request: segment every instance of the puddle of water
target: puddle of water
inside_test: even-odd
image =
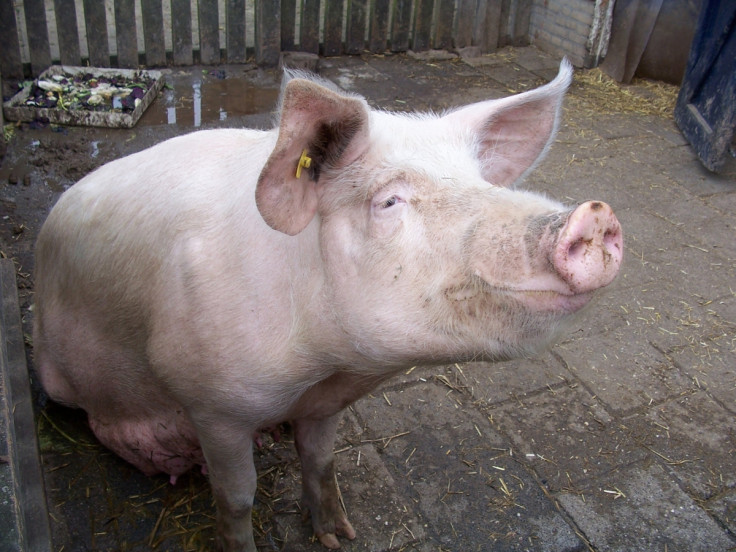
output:
[[[257,84],[236,74],[232,76],[228,74],[223,80],[207,74],[198,74],[195,69],[191,74],[181,73],[166,76],[167,86],[139,120],[137,126],[173,124],[181,126],[199,127],[205,123],[228,120],[251,114],[270,113],[275,107],[279,92],[278,82],[269,82],[265,84]]]

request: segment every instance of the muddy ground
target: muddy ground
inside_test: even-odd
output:
[[[525,185],[570,203],[596,198],[612,204],[623,225],[627,249],[625,265],[617,282],[555,348],[536,359],[411,370],[348,409],[336,443],[344,502],[359,536],[346,550],[501,550],[727,550],[736,548],[736,434],[736,266],[736,169],[732,159],[721,176],[704,172],[670,118],[674,90],[640,82],[623,89],[594,73],[578,73],[567,101],[560,134],[548,158]],[[271,127],[280,74],[248,65],[168,69],[167,86],[134,129],[120,130],[14,125],[0,172],[0,251],[16,263],[20,303],[32,366],[30,335],[34,238],[50,208],[65,189],[98,166],[181,133],[219,126]],[[55,550],[207,550],[212,548],[214,511],[205,476],[191,472],[172,487],[165,476],[146,478],[96,443],[81,413],[47,402],[35,383],[40,444]],[[391,110],[437,110],[525,90],[553,78],[559,61],[529,47],[472,60],[371,56],[321,60],[320,72],[344,88],[364,94],[373,106]],[[319,550],[300,514],[298,464],[288,432],[279,444],[268,439],[256,455],[259,483],[254,522],[260,550]]]

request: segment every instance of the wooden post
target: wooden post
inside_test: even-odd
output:
[[[171,0],[172,38],[173,61],[175,65],[193,65],[192,16],[190,0]]]
[[[315,54],[319,54],[319,0],[302,0],[300,32],[300,43],[299,50]]]
[[[134,0],[116,0],[114,4],[117,54],[117,62],[119,67],[128,68],[137,68],[139,64],[139,57],[134,5]]]
[[[342,54],[342,28],[344,0],[326,0],[325,11],[324,29],[323,50],[323,55],[328,56],[336,56]]]
[[[267,66],[274,66],[278,64],[280,51],[281,40],[280,36],[281,24],[280,20],[281,12],[281,4],[280,0],[255,0],[255,45],[256,63]]]
[[[244,63],[246,60],[246,21],[245,0],[228,0],[226,4],[226,57],[228,63]]]
[[[34,76],[41,73],[51,65],[51,58],[45,7],[43,0],[24,0],[25,15],[32,72]]]
[[[372,0],[371,5],[369,40],[369,51],[377,53],[385,51],[387,44],[389,15],[390,13],[390,0]]]
[[[71,65],[79,65],[81,61],[76,13],[75,0],[54,0],[54,6],[60,54],[60,60],[62,64]]]
[[[86,28],[86,36],[88,47],[90,65],[100,67],[108,67],[110,64],[110,60],[106,16],[104,3],[97,0],[84,0],[83,3],[85,24]]]
[[[219,26],[218,2],[204,2],[200,1],[198,4],[200,47],[200,59],[202,64],[215,64],[220,63]]]
[[[13,4],[13,0],[0,0],[0,72],[7,78],[23,78],[23,71],[17,25]]]
[[[142,4],[142,13],[146,66],[151,67],[166,65],[166,55],[164,39],[163,20],[163,10],[161,0],[145,0]]]
[[[358,54],[362,52],[365,46],[365,36],[366,24],[368,16],[368,0],[348,0],[348,12],[346,40],[346,53],[351,54]]]

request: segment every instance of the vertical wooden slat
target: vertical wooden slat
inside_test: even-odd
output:
[[[119,67],[130,68],[137,68],[139,63],[136,23],[135,19],[134,0],[115,0],[114,7],[116,36],[117,58],[117,63]]]
[[[171,0],[172,36],[172,49],[173,61],[175,65],[193,65],[192,17],[190,0]]]
[[[226,5],[226,58],[228,63],[244,63],[246,59],[246,23],[245,0],[227,0]]]
[[[463,48],[472,45],[476,3],[475,0],[459,0],[458,4],[457,23],[455,34],[454,46],[457,48]]]
[[[448,50],[452,48],[453,44],[453,40],[454,0],[439,0],[437,12],[435,38],[433,47],[439,49],[444,49]]]
[[[409,49],[409,35],[411,11],[411,0],[396,0],[394,4],[393,20],[391,36],[391,50],[395,52],[401,52]]]
[[[263,65],[277,65],[279,60],[280,47],[281,41],[280,35],[281,25],[280,21],[281,11],[281,4],[280,0],[255,0],[255,43],[256,63]]]
[[[17,486],[15,495],[24,498],[16,504],[17,526],[22,547],[2,546],[3,550],[20,550],[44,552],[52,551],[49,516],[43,482],[44,472],[41,466],[34,414],[34,400],[31,389],[27,364],[14,264],[11,259],[1,259],[0,264],[0,292],[2,307],[0,314],[0,379],[3,383],[3,393],[8,414],[2,435],[13,445],[5,448],[3,461],[11,463],[13,480],[11,484]],[[13,542],[12,535],[10,539],[3,538],[4,543]],[[6,528],[9,521],[3,520]]]
[[[293,51],[295,47],[296,7],[296,0],[281,0],[281,51]]]
[[[369,34],[369,50],[372,52],[382,52],[386,49],[388,33],[388,28],[391,0],[373,0],[371,4],[370,29]]]
[[[503,0],[483,0],[479,7],[474,40],[481,49],[482,53],[487,53],[495,51],[499,46],[501,26],[501,15],[503,4]]]
[[[434,0],[416,0],[415,7],[415,17],[414,30],[412,40],[412,49],[416,51],[428,50],[431,46],[431,29],[434,4]]]
[[[368,0],[348,0],[348,7],[346,37],[346,52],[349,54],[359,54],[365,47],[365,32],[368,15]]]
[[[512,40],[513,45],[529,45],[529,34],[531,15],[533,0],[518,0],[516,3],[516,10]]]
[[[104,1],[96,0],[83,0],[83,6],[90,65],[100,67],[106,67],[110,65],[107,27]]]
[[[79,65],[81,61],[78,30],[77,25],[75,0],[54,0],[54,6],[61,63],[69,65]]]
[[[218,3],[213,1],[209,2],[199,1],[198,4],[200,47],[200,59],[202,64],[216,64],[220,62],[219,26]]]
[[[23,74],[23,70],[18,31],[13,3],[13,0],[0,0],[0,71],[5,78],[22,78]]]
[[[302,0],[300,32],[300,45],[299,50],[305,52],[319,54],[319,0]]]
[[[335,56],[342,53],[342,27],[344,0],[325,0],[325,17],[324,26],[323,55],[328,56]]]
[[[166,64],[166,55],[164,39],[163,20],[163,10],[161,0],[146,0],[141,3],[146,65],[149,67],[161,66]]]
[[[27,34],[31,65],[33,75],[37,75],[43,71],[51,65],[51,59],[46,14],[44,0],[25,0],[24,4]]]

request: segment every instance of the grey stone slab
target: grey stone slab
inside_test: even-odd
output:
[[[535,358],[529,359],[518,359],[494,363],[487,362],[469,363],[454,368],[459,375],[460,385],[464,385],[477,404],[487,406],[526,396],[531,393],[570,381],[571,375],[560,363],[557,359],[548,352]]]
[[[667,465],[668,469],[675,475],[689,495],[704,501],[736,487],[736,474],[733,463],[733,452],[736,448],[735,413],[727,411],[704,392],[700,391],[687,394],[652,408],[642,415],[626,420],[626,424],[637,436],[637,440]]]
[[[665,140],[675,146],[688,146],[688,142],[675,123],[673,119],[666,118],[656,115],[642,115],[637,118],[637,124],[648,132],[657,137]],[[694,161],[696,156],[693,151],[692,156]]]
[[[434,543],[435,549],[470,550],[581,550],[582,543],[536,483],[508,452],[509,444],[493,430],[488,420],[465,403],[465,394],[444,385],[427,382],[371,396],[356,403],[354,408],[365,429],[364,436],[375,438],[379,450],[401,493],[413,502],[425,523],[428,541]]]
[[[736,414],[736,350],[734,346],[734,325],[730,324],[721,329],[719,333],[708,337],[692,337],[687,344],[673,349],[668,352],[668,356],[691,378],[696,386],[706,390],[731,412]]]
[[[671,551],[706,552],[731,550],[736,544],[717,523],[704,512],[666,473],[660,465],[653,464],[646,466],[638,465],[625,468],[613,476],[601,480],[599,486],[580,494],[560,493],[555,496],[591,544],[592,549],[603,552],[620,552],[666,550]]]
[[[414,103],[407,106],[421,111],[430,110],[437,112],[474,102],[481,101],[508,95],[500,84],[482,73],[462,63],[451,61],[419,62],[409,63],[394,57],[382,57],[374,56],[366,59],[371,67],[385,75],[390,75],[391,83],[400,89],[407,98],[412,98]]]
[[[688,347],[699,340],[721,335],[727,330],[733,332],[735,299],[729,287],[736,277],[736,269],[693,247],[681,247],[671,255],[677,262],[652,266],[659,269],[657,277],[627,290],[630,299],[622,296],[620,308],[625,310],[628,323],[636,326],[639,332],[647,332],[647,340],[658,349],[666,352],[676,348]],[[702,257],[703,263],[699,265],[693,260]]]
[[[732,490],[709,501],[706,507],[709,512],[733,534],[736,534],[736,490]]]
[[[515,455],[528,462],[543,483],[552,490],[573,489],[585,484],[586,480],[619,470],[623,466],[644,457],[644,452],[633,443],[615,420],[606,412],[597,399],[576,383],[571,386],[549,390],[534,396],[488,410],[496,429],[509,436],[513,443]]]
[[[504,86],[507,94],[521,92],[546,83],[547,80],[530,71],[516,64],[500,64],[498,65],[482,65],[477,68],[484,74]]]
[[[734,180],[734,159],[728,159],[726,169],[720,174],[713,173],[704,168],[698,161],[693,159],[692,151],[688,146],[684,146],[685,151],[681,154],[680,160],[672,160],[676,162],[670,168],[677,182],[692,193],[697,195],[704,196],[725,192],[730,193],[736,189],[736,184]]]
[[[651,404],[661,402],[695,388],[695,383],[670,360],[647,343],[646,334],[637,331],[637,326],[623,326],[589,339],[582,338],[559,345],[555,350],[566,362],[571,372],[606,405],[610,411],[623,415]]]

